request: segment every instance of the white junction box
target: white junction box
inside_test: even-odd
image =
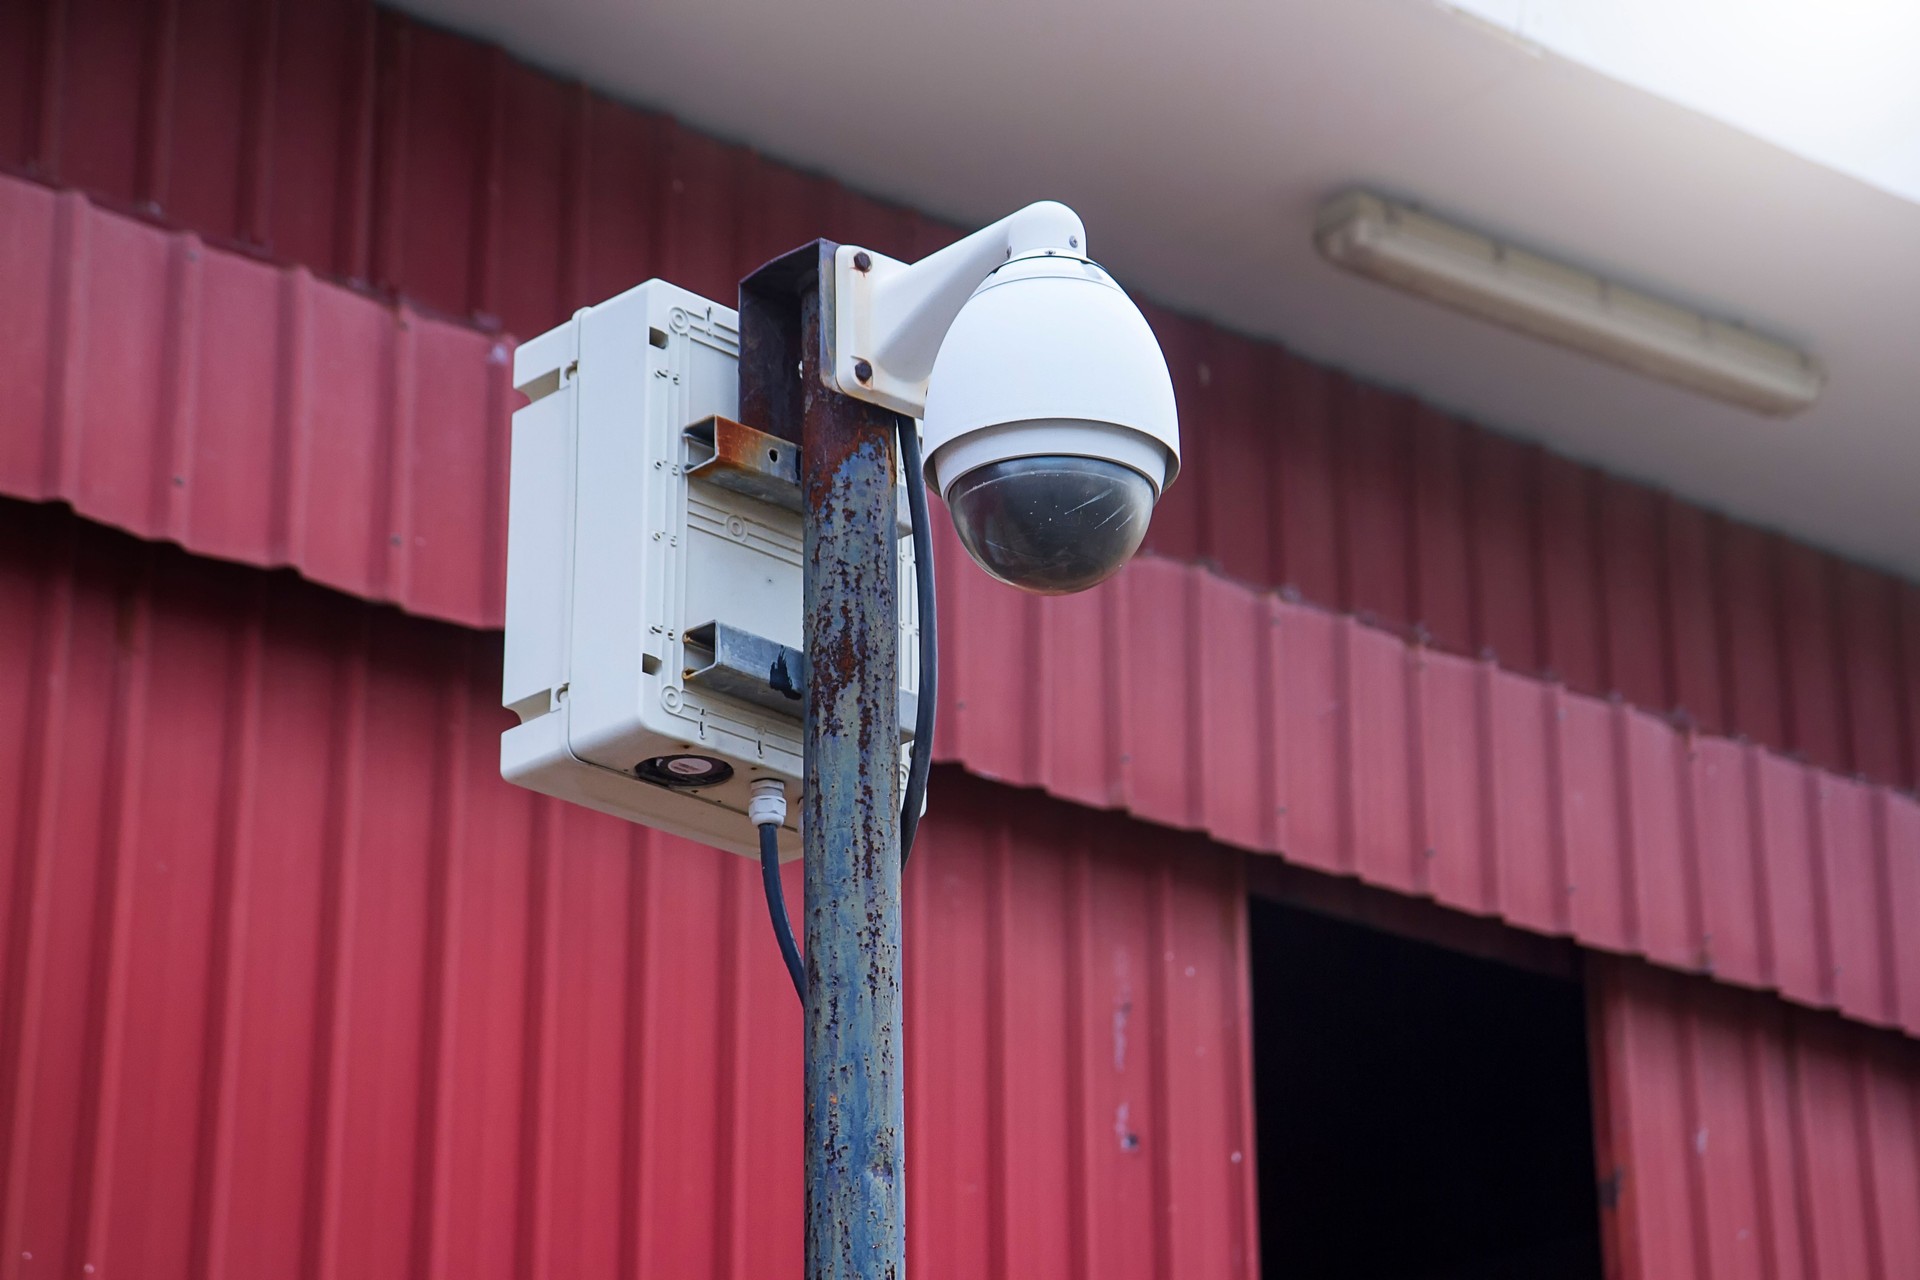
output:
[[[802,767],[802,545],[797,450],[736,423],[738,331],[735,311],[663,282],[650,281],[577,315],[516,351],[513,383],[531,402],[515,413],[512,427],[506,633],[502,701],[521,721],[502,736],[501,776],[533,790],[749,856],[757,856],[757,835],[746,816],[751,782],[779,778],[792,800],[781,836],[782,857],[797,857]],[[900,590],[899,651],[903,740],[911,736],[918,677],[912,550],[903,517],[898,545]]]

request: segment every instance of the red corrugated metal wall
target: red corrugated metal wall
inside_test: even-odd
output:
[[[493,776],[495,640],[336,597],[286,576],[211,565],[40,509],[0,503],[0,929],[0,1275],[763,1275],[790,1272],[797,1238],[797,1030],[746,863],[538,801]],[[1202,844],[943,773],[910,903],[908,983],[915,1275],[1251,1275],[1242,885],[1234,859]],[[1595,995],[1604,1174],[1616,1175],[1615,1256],[1626,1279],[1896,1280],[1920,1265],[1920,1053],[1911,1042],[1707,983],[1617,961],[1602,968]]]
[[[0,165],[185,229],[443,314],[525,335],[652,274],[725,299],[745,269],[817,233],[914,255],[945,241],[951,230],[541,74],[495,49],[372,9],[366,0],[168,0],[24,0],[0,12]],[[1552,673],[1579,692],[1619,694],[1637,706],[1803,756],[1823,767],[1912,788],[1920,777],[1920,589],[1486,432],[1222,330],[1154,310],[1190,431],[1184,476],[1156,516],[1149,546],[1168,557],[1211,563],[1239,582],[1275,588],[1526,674]],[[427,595],[431,606],[468,622],[498,619],[498,584],[465,572]],[[415,445],[498,469],[468,425],[416,423]],[[435,580],[429,552],[411,572],[405,546],[383,554],[404,581]],[[169,500],[187,522],[203,500],[191,481]],[[425,335],[402,343],[425,359],[435,348]]]
[[[1463,657],[1165,558],[1147,559],[1085,596],[1043,602],[991,584],[966,563],[944,519],[937,527],[947,664],[938,752],[974,772],[1134,815],[1545,932],[1766,988],[1866,1020],[1920,1029],[1920,804],[1886,789],[1821,773],[1751,746],[1678,729],[1659,717]],[[500,589],[505,347],[493,338],[100,211],[82,199],[0,177],[0,217],[12,231],[0,262],[0,406],[31,429],[0,435],[0,491],[71,498],[83,513],[203,551],[262,564],[291,563],[329,585],[464,622]]]
[[[1920,1044],[1756,996],[1626,962],[1612,962],[1595,971],[1595,1048],[1600,1063],[1601,1169],[1614,1198],[1615,1275],[1621,1280],[1904,1280],[1920,1275]]]
[[[797,1233],[794,1033],[746,864],[554,808],[496,782],[493,640],[336,597],[284,577],[212,566],[13,504],[0,511],[0,929],[0,1275],[763,1275],[791,1269]],[[1043,605],[988,588],[941,545],[950,620],[1021,640],[1021,678],[956,634],[940,748],[967,768],[1510,921],[1920,1031],[1920,808],[1907,798],[1666,722],[1735,734],[1883,784],[1915,785],[1920,725],[1920,590],[1513,443],[1242,338],[1156,311],[1194,437],[1185,477],[1156,518],[1153,559],[1091,596]],[[347,0],[31,0],[0,8],[0,166],[193,235],[173,237],[12,178],[0,188],[0,492],[65,499],[92,517],[467,624],[496,624],[508,331],[524,333],[652,273],[722,296],[758,259],[817,232],[915,254],[946,230],[523,68],[501,53]],[[915,1274],[1240,1275],[1252,1273],[1241,884],[1233,858],[1205,843],[943,773],[908,921]],[[1894,1280],[1913,1271],[1916,1067],[1907,1041],[1626,962],[1606,965],[1595,999],[1602,1129],[1620,1192],[1615,1261],[1630,1280],[1686,1276]]]
[[[536,798],[497,779],[497,638],[408,618],[277,575],[201,562],[50,511],[0,503],[0,1276],[206,1277],[763,1276],[797,1273],[799,1236],[799,1016],[766,928],[753,864]],[[1250,1276],[1254,1270],[1243,893],[1239,860],[1215,847],[943,772],[908,888],[910,1265],[917,1276]]]

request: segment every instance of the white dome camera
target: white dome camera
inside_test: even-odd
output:
[[[1119,571],[1143,540],[1154,504],[1179,469],[1177,412],[1165,358],[1139,309],[1104,270],[1086,256],[1086,236],[1078,216],[1062,204],[1036,203],[910,266],[858,247],[841,246],[836,257],[832,366],[839,391],[923,420],[926,477],[948,505],[961,541],[977,564],[999,581],[1039,594],[1064,594],[1089,588]]]

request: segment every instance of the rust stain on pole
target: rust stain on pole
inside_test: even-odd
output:
[[[830,277],[800,297],[800,351],[805,539],[805,644],[809,675],[805,714],[804,830],[807,997],[805,1039],[806,1273],[809,1280],[904,1280],[903,1080],[898,762],[900,748],[893,422],[888,412],[838,394],[822,383],[822,287],[831,288]]]

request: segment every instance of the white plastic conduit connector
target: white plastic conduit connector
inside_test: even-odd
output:
[[[762,778],[752,781],[747,813],[750,821],[756,827],[771,825],[778,827],[784,824],[788,809],[788,802],[783,783],[776,778]]]

